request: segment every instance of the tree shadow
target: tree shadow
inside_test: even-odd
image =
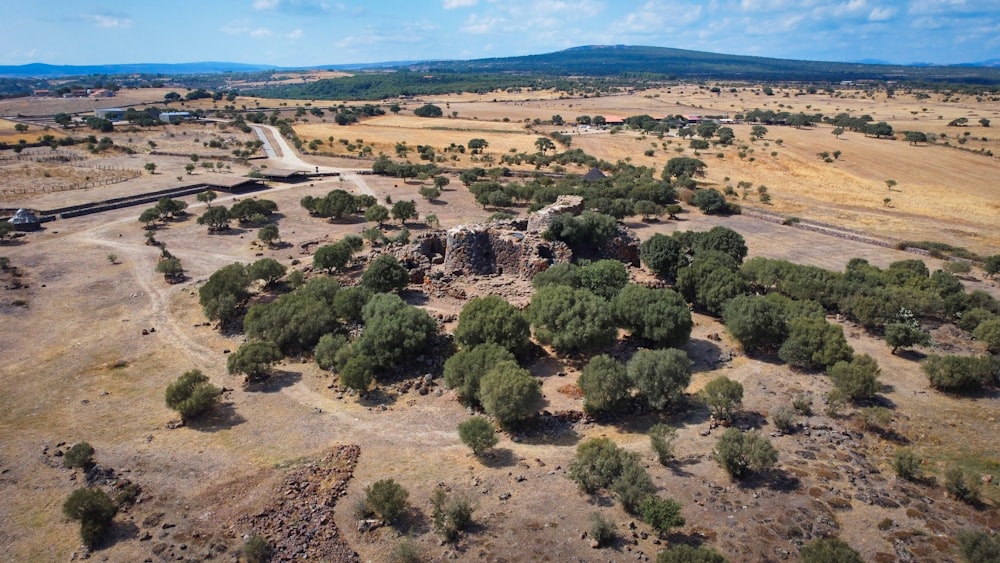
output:
[[[267,393],[274,393],[291,386],[303,379],[301,372],[295,372],[283,370],[273,370],[271,376],[267,379],[261,382],[251,383],[245,385],[245,389],[250,392]]]
[[[763,415],[755,411],[739,411],[733,418],[731,426],[745,430],[758,430],[762,428],[767,424],[767,420]]]
[[[398,530],[403,531],[417,536],[426,534],[432,531],[429,518],[420,507],[411,505],[405,512],[396,524]]]
[[[770,470],[761,472],[755,472],[736,482],[739,488],[750,489],[767,488],[773,491],[780,492],[792,492],[800,489],[802,485],[801,480],[793,474],[783,469],[775,468]]]
[[[508,448],[492,448],[481,455],[477,458],[483,466],[495,469],[514,466],[520,459],[515,455],[513,451]]]
[[[548,416],[542,415],[534,419],[534,424],[521,426],[523,431],[519,434],[521,442],[530,445],[541,445],[574,446],[580,441],[581,435],[574,429],[571,421],[562,419],[556,416]]]
[[[429,297],[423,290],[417,290],[405,289],[400,295],[407,304],[415,306],[421,306],[426,305],[429,301]]]
[[[690,455],[683,458],[673,458],[668,464],[664,465],[674,475],[680,477],[693,477],[695,474],[684,469],[687,466],[695,465],[701,462],[701,455]]]
[[[197,419],[185,423],[186,426],[194,430],[210,433],[232,428],[246,422],[246,419],[236,412],[234,404],[229,402],[218,404],[213,411]]]
[[[139,536],[139,527],[133,522],[129,521],[113,520],[110,529],[105,536],[99,545],[100,549],[113,547],[121,542],[137,539]]]
[[[397,400],[397,395],[381,387],[377,387],[359,396],[358,403],[363,406],[371,408],[394,405]]]
[[[249,230],[244,228],[238,227],[232,227],[232,226],[225,229],[217,230],[211,230],[207,233],[212,236],[230,236],[245,235]]]
[[[911,349],[905,349],[899,350],[894,354],[897,357],[907,360],[917,362],[925,359],[927,355],[919,351]]]
[[[682,348],[692,360],[692,373],[696,373],[714,370],[721,364],[730,359],[723,357],[722,349],[716,344],[710,340],[694,339],[690,339]]]
[[[651,226],[646,222],[624,222],[624,226],[632,230],[638,230],[647,229]]]
[[[678,531],[676,532],[671,532],[665,536],[666,543],[671,546],[683,544],[695,548],[700,547],[704,542],[706,538],[702,535],[696,532],[688,534]]]

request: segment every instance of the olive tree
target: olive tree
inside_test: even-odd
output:
[[[852,400],[861,400],[873,398],[880,388],[878,377],[880,370],[878,363],[870,356],[866,354],[855,355],[850,361],[841,360],[828,368],[828,374],[836,388],[846,397]]]
[[[777,462],[777,452],[767,438],[756,432],[745,433],[735,428],[728,428],[717,441],[714,456],[722,468],[733,478],[741,479],[752,473],[769,470]]]
[[[209,383],[209,378],[199,370],[195,369],[184,373],[174,382],[167,387],[165,394],[165,401],[167,407],[178,412],[184,422],[195,419],[214,408],[218,402],[222,392],[219,388]]]
[[[743,347],[747,353],[776,350],[783,343],[788,333],[787,321],[784,308],[774,301],[760,296],[744,296],[740,295],[730,300],[723,309],[723,320],[728,331]]]
[[[543,402],[540,383],[530,372],[520,367],[514,362],[503,362],[492,369],[481,378],[479,393],[479,399],[485,411],[496,418],[501,425],[507,427],[532,415],[540,408]]]
[[[635,335],[650,341],[658,346],[671,347],[681,346],[688,341],[693,324],[689,308],[680,294],[668,289],[653,289],[633,284],[624,287],[612,303],[613,313],[618,326],[625,328]]]
[[[261,382],[270,377],[272,366],[283,358],[280,348],[276,344],[266,341],[252,341],[244,344],[227,358],[227,371],[232,375],[243,374],[247,383]]]
[[[701,392],[701,396],[715,417],[721,420],[731,420],[741,406],[744,388],[741,383],[730,379],[724,376],[720,376],[708,382]]]
[[[81,525],[80,534],[84,544],[91,548],[95,547],[105,536],[117,511],[117,507],[103,490],[96,488],[78,488],[72,493],[63,504],[63,512],[65,516],[74,521],[79,521]]]
[[[369,358],[377,369],[385,370],[397,367],[414,358],[427,348],[437,331],[436,322],[422,309],[407,304],[396,294],[378,294],[373,296],[363,308],[362,313],[364,328],[354,345],[358,354]]]
[[[625,401],[628,397],[631,385],[625,366],[610,356],[602,354],[592,358],[584,368],[578,380],[578,384],[584,395],[584,409],[591,413],[596,413],[617,410],[624,406]]]
[[[485,418],[480,416],[475,416],[460,423],[458,427],[458,432],[460,440],[472,450],[474,455],[478,456],[482,454],[484,450],[491,448],[497,444],[498,442],[493,425]]]
[[[375,258],[368,266],[361,278],[361,285],[366,288],[376,293],[386,293],[403,290],[409,282],[409,272],[393,255],[383,254]]]
[[[485,343],[492,343],[500,345],[515,354],[522,354],[528,349],[530,330],[528,321],[523,313],[500,296],[489,295],[487,296],[474,298],[464,306],[459,316],[458,325],[454,333],[455,340],[461,347],[472,347]]]
[[[504,362],[512,362],[516,359],[511,352],[498,344],[486,343],[463,349],[453,355],[444,364],[444,375],[445,385],[449,388],[456,389],[463,402],[474,405],[479,404],[479,387],[482,377],[496,366]]]
[[[670,281],[675,279],[681,260],[681,254],[682,248],[677,239],[658,233],[644,241],[640,246],[640,258],[643,264],[653,272],[659,278]]]
[[[610,345],[614,340],[617,332],[611,312],[611,307],[605,300],[584,289],[575,289],[560,285],[546,286],[537,291],[532,298],[527,312],[537,339],[544,344],[550,344],[558,351],[564,353],[583,351],[596,351]]]
[[[640,396],[652,409],[661,410],[679,401],[691,378],[691,363],[686,353],[678,349],[663,349],[659,350],[639,350],[627,364],[627,374],[634,387],[638,390]]]

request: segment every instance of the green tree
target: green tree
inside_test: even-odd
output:
[[[195,419],[214,408],[218,402],[222,392],[219,388],[209,383],[209,378],[199,370],[195,369],[184,373],[174,382],[167,387],[165,394],[165,401],[167,407],[177,412],[185,422]]]
[[[405,288],[409,281],[409,272],[393,255],[383,254],[375,258],[368,266],[361,278],[361,285],[366,288],[376,293],[385,293],[399,291]]]
[[[728,204],[721,192],[713,188],[701,189],[696,191],[692,203],[704,213],[709,214],[717,214],[726,213],[729,208]]]
[[[463,307],[454,334],[455,341],[464,348],[476,346],[483,343],[493,343],[502,346],[516,355],[521,355],[528,350],[530,330],[529,324],[524,314],[518,309],[496,294],[487,296],[474,298]]]
[[[569,468],[569,477],[578,484],[583,491],[592,494],[602,489],[608,488],[622,471],[622,453],[614,442],[607,438],[591,438],[580,443],[577,447],[574,459]]]
[[[639,513],[643,521],[647,523],[661,535],[666,535],[673,528],[685,525],[685,520],[680,514],[681,508],[681,504],[677,501],[673,499],[666,499],[660,498],[654,495],[649,495],[643,500],[639,506]]]
[[[610,306],[606,301],[586,290],[557,285],[540,288],[533,296],[528,311],[528,317],[535,332],[536,337],[542,344],[550,344],[561,353],[568,353],[580,351],[596,351],[608,346],[614,341],[617,332],[613,319]]]
[[[877,378],[880,373],[880,369],[877,362],[867,354],[856,355],[849,361],[840,360],[828,369],[828,374],[835,386],[844,396],[853,400],[872,399],[881,388]]]
[[[560,262],[550,266],[546,269],[534,275],[532,279],[532,284],[533,288],[538,289],[551,285],[563,285],[572,288],[579,288],[578,266],[569,262]]]
[[[441,191],[437,187],[431,186],[424,186],[419,189],[419,195],[429,201],[432,201],[436,199],[441,196]]]
[[[160,220],[160,215],[158,211],[154,208],[148,208],[143,211],[140,215],[138,219],[140,222],[144,223],[146,229],[152,228],[154,223]],[[228,213],[227,216],[228,219]]]
[[[227,358],[227,371],[232,375],[243,374],[247,383],[262,382],[271,376],[271,366],[283,358],[280,348],[272,342],[262,341],[251,341],[244,344]]]
[[[493,425],[486,418],[479,416],[475,416],[460,423],[458,427],[458,432],[460,440],[472,450],[475,456],[479,456],[486,450],[495,446],[498,442]]]
[[[417,108],[413,112],[415,116],[431,118],[435,117],[441,117],[443,114],[443,110],[438,106],[431,104],[426,104]]]
[[[392,479],[383,479],[365,487],[365,501],[366,507],[383,520],[389,523],[394,523],[409,509],[408,491]]]
[[[859,553],[852,548],[848,544],[837,538],[830,537],[826,538],[817,538],[802,547],[800,553],[803,563],[865,563]]]
[[[371,359],[376,369],[390,369],[414,358],[426,349],[437,332],[436,322],[422,309],[406,304],[397,294],[375,294],[362,309],[364,328],[361,334],[355,342],[355,348],[359,354]]]
[[[577,273],[580,287],[590,291],[594,294],[607,300],[611,301],[628,282],[628,274],[624,264],[619,260],[605,259],[585,264],[579,268]]]
[[[314,358],[321,369],[328,370],[333,368],[336,364],[337,353],[348,344],[348,340],[345,335],[339,334],[328,333],[321,336],[313,351]]]
[[[700,394],[704,401],[717,419],[730,421],[741,406],[743,394],[743,385],[722,375],[708,382]]]
[[[195,195],[198,202],[205,203],[209,207],[211,206],[211,202],[215,200],[217,196],[216,192],[210,190],[206,190]]]
[[[512,362],[516,360],[511,352],[498,344],[490,343],[485,343],[469,348],[465,348],[448,358],[444,366],[444,378],[446,386],[456,390],[463,401],[469,404],[479,404],[479,385],[482,377],[496,366],[504,362]]]
[[[264,281],[265,286],[270,286],[284,276],[287,270],[286,267],[276,260],[269,258],[263,258],[250,264],[247,268],[247,274],[251,280],[259,280]]]
[[[884,334],[886,342],[891,348],[891,353],[894,355],[899,348],[909,348],[915,346],[925,346],[929,345],[931,341],[929,333],[923,331],[916,323],[904,322],[889,323],[885,325]]]
[[[280,233],[277,225],[269,224],[261,228],[258,232],[257,239],[270,246],[273,246],[276,241],[280,241]]]
[[[734,230],[721,226],[717,226],[695,238],[693,248],[697,254],[712,251],[721,252],[734,260],[737,266],[742,263],[748,252],[744,237]]]
[[[691,363],[686,353],[678,349],[644,350],[637,351],[627,365],[628,376],[640,395],[653,410],[662,410],[680,400],[684,390],[690,382],[691,372]]]
[[[63,462],[65,467],[70,468],[79,468],[86,469],[93,465],[93,456],[95,452],[94,448],[87,442],[80,442],[75,444],[65,453]]]
[[[155,172],[157,166],[155,163],[151,162],[147,162],[144,166],[145,170],[147,170],[151,175],[156,173]]]
[[[977,341],[983,342],[990,353],[1000,355],[1000,318],[992,318],[980,322],[973,332],[973,335]]]
[[[964,530],[957,533],[957,538],[960,552],[965,561],[969,563],[994,563],[1000,560],[1000,537],[996,536],[991,537],[987,532],[981,531]]]
[[[715,449],[715,458],[722,468],[733,478],[741,479],[753,472],[759,472],[769,470],[777,462],[777,452],[767,438],[756,432],[745,433],[735,428],[728,428],[718,440]]]
[[[95,488],[80,488],[75,490],[63,504],[63,514],[70,519],[81,523],[81,538],[84,544],[93,549],[105,536],[117,511],[117,507],[103,490]]]
[[[674,281],[681,261],[681,244],[674,238],[658,233],[644,241],[640,246],[640,256],[642,263],[658,277],[668,281]]]
[[[776,302],[760,296],[750,296],[740,295],[728,301],[723,310],[723,320],[728,331],[742,346],[747,353],[774,351],[783,343],[788,334],[788,326],[786,318],[785,308]]]
[[[314,252],[313,259],[313,267],[324,270],[328,273],[343,269],[350,261],[353,254],[353,250],[350,245],[341,240],[336,243],[322,246]]]
[[[625,366],[610,356],[602,354],[592,358],[584,368],[578,380],[578,384],[584,394],[584,408],[591,413],[617,410],[624,406],[624,402],[628,397],[631,385]]]
[[[534,414],[542,404],[541,384],[529,371],[519,367],[515,362],[505,362],[498,365],[485,374],[480,382],[479,396],[480,402],[487,413],[495,417],[501,426],[507,427]]]
[[[365,220],[371,222],[376,222],[379,228],[381,229],[385,221],[389,218],[390,214],[389,209],[381,205],[376,204],[369,207],[365,212]]]
[[[988,277],[994,277],[1000,274],[1000,254],[985,257],[983,265],[984,271]]]
[[[208,227],[209,232],[223,231],[229,229],[230,223],[230,213],[225,206],[221,206],[210,207],[197,219],[197,223]]]
[[[213,273],[205,284],[199,290],[199,302],[207,318],[211,320],[218,320],[224,325],[236,318],[241,304],[249,295],[247,289],[250,283],[250,279],[245,266],[239,263],[235,263],[224,267]]]
[[[545,154],[547,151],[556,149],[556,146],[553,141],[548,138],[544,137],[538,137],[534,143],[540,153]]]
[[[664,168],[662,175],[663,180],[669,181],[673,178],[679,178],[683,176],[690,178],[704,175],[706,164],[699,159],[687,157],[676,157],[670,159]]]
[[[374,373],[375,365],[370,359],[362,355],[355,355],[346,361],[344,366],[340,369],[339,376],[341,385],[362,394],[368,390],[374,378]]]
[[[406,220],[411,219],[416,219],[418,215],[415,204],[412,200],[401,200],[394,203],[391,212],[393,218],[400,221],[401,225],[405,225]]]
[[[761,125],[754,125],[751,129],[751,137],[758,140],[763,138],[768,132],[767,128]]]
[[[853,351],[847,342],[841,327],[830,323],[823,318],[807,317],[793,318],[789,323],[789,336],[779,350],[778,355],[783,361],[797,368],[815,370],[824,369],[841,361],[849,361],[853,355]]]
[[[927,376],[933,388],[948,392],[978,392],[993,381],[993,362],[989,356],[943,356],[931,354],[921,363],[921,368]]]
[[[614,317],[618,325],[627,329],[637,336],[651,341],[659,346],[670,347],[682,346],[688,341],[693,324],[689,309],[680,294],[668,289],[653,289],[633,284],[624,287],[612,303]]]
[[[480,138],[473,138],[468,141],[467,146],[470,150],[472,154],[481,154],[485,148],[489,147],[489,143],[484,139]]]

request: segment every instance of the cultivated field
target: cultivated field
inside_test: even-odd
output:
[[[777,483],[734,484],[709,456],[720,430],[710,430],[705,408],[662,416],[678,428],[678,464],[663,468],[654,459],[644,433],[660,416],[628,417],[604,424],[547,416],[531,431],[501,437],[493,456],[477,460],[458,439],[455,426],[469,414],[440,380],[428,395],[387,388],[381,401],[361,401],[330,387],[334,378],[305,356],[282,361],[270,384],[247,388],[225,370],[226,359],[245,339],[209,326],[198,304],[197,289],[222,265],[271,257],[294,269],[308,265],[316,245],[371,226],[361,221],[332,222],[308,216],[298,201],[341,188],[386,200],[415,199],[421,217],[435,213],[443,228],[482,221],[492,212],[478,207],[455,173],[438,202],[418,198],[416,181],[355,175],[283,185],[254,194],[278,203],[282,248],[256,245],[256,228],[211,235],[194,220],[205,208],[189,196],[191,218],[162,226],[154,234],[185,266],[187,281],[171,286],[154,269],[161,250],[145,244],[137,207],[57,221],[0,248],[21,273],[23,286],[1,294],[0,397],[0,557],[14,561],[67,560],[80,550],[77,524],[63,518],[60,505],[84,477],[63,467],[58,452],[83,439],[95,446],[97,462],[142,485],[142,502],[117,516],[111,539],[94,555],[111,561],[232,559],[252,529],[242,518],[299,498],[282,484],[289,469],[302,468],[339,445],[359,444],[361,457],[332,517],[341,537],[365,561],[387,561],[400,536],[390,527],[359,533],[353,510],[366,485],[390,476],[411,492],[410,533],[427,560],[494,561],[631,561],[678,542],[710,545],[732,561],[782,561],[811,537],[834,533],[860,551],[866,561],[957,561],[953,537],[959,528],[998,529],[998,479],[983,489],[987,504],[975,510],[945,496],[941,488],[897,480],[887,462],[896,446],[906,442],[926,459],[924,471],[938,478],[951,461],[994,476],[1000,468],[995,446],[1000,399],[994,394],[968,399],[931,391],[915,359],[889,354],[885,343],[846,323],[850,346],[879,360],[884,397],[894,408],[895,442],[822,412],[829,379],[744,356],[717,320],[699,315],[687,351],[696,362],[690,394],[720,374],[744,383],[746,423],[773,433],[768,414],[803,392],[814,397],[813,431],[772,438],[779,451]],[[749,142],[749,126],[735,126],[737,147],[703,151],[707,185],[723,188],[745,180],[754,186],[742,205],[861,231],[877,239],[944,241],[985,255],[1000,253],[998,159],[945,146],[920,146],[848,133],[836,139],[827,125],[804,130],[771,126],[764,140]],[[631,95],[567,99],[550,92],[447,96],[405,102],[403,111],[343,127],[310,116],[295,128],[302,139],[324,141],[318,155],[301,158],[328,169],[363,168],[371,161],[343,157],[342,137],[394,156],[396,142],[443,148],[484,137],[494,158],[513,150],[533,153],[535,139],[554,129],[571,132],[572,146],[611,162],[621,160],[661,168],[673,155],[695,156],[685,140],[525,124],[559,114],[570,123],[579,115],[733,114],[757,107],[871,115],[897,128],[988,137],[962,146],[1000,151],[980,117],[1000,120],[1000,104],[969,99],[864,98],[860,90],[843,90],[841,96],[761,94],[756,86],[716,95],[693,84]],[[87,190],[5,195],[2,207],[48,208],[184,185],[211,177],[200,162],[221,160],[229,151],[203,146],[211,138],[244,142],[255,137],[211,123],[113,132],[114,144],[133,147],[137,153],[91,155],[76,147],[87,166],[156,167],[156,174]],[[586,497],[566,475],[577,443],[602,435],[639,454],[661,493],[681,501],[687,524],[661,541],[640,523],[633,539],[629,517],[613,499]],[[627,222],[643,240],[655,233],[729,226],[745,236],[751,256],[768,256],[840,270],[855,256],[883,266],[912,254],[741,216],[708,217],[689,207],[679,221]],[[203,423],[173,428],[177,415],[164,406],[163,390],[183,372],[197,368],[226,389],[223,408]],[[441,545],[430,527],[430,494],[439,483],[475,498],[477,527],[456,544]],[[582,363],[548,353],[529,367],[541,379],[548,413],[582,410],[574,385]],[[62,178],[76,167],[18,162],[4,172],[5,188]],[[496,292],[522,304],[530,298],[526,283],[500,278],[456,280],[469,297]],[[582,536],[594,511],[613,519],[624,539],[615,548],[596,550]],[[405,298],[447,318],[458,313],[466,301],[412,285]],[[114,104],[161,101],[165,90],[124,92]],[[982,349],[966,336],[935,332],[935,340],[961,350]],[[287,168],[287,161],[226,162],[232,176],[256,167]],[[426,100],[439,104],[451,118],[420,119],[411,111]],[[966,284],[1000,297],[1000,289],[975,269]],[[294,108],[297,103],[241,98],[235,105]],[[322,522],[298,522],[282,533],[307,534]],[[442,164],[457,169],[477,164],[468,153]],[[12,116],[36,101],[0,102]],[[199,154],[198,168],[188,177],[189,157],[154,153]],[[361,258],[341,281],[353,284],[363,267]],[[840,159],[826,164],[816,153],[841,150]],[[772,205],[759,202],[758,185],[767,185]],[[969,117],[967,128],[946,127],[956,117]],[[222,195],[213,205],[250,197]],[[754,149],[740,159],[738,144]],[[932,271],[943,262],[926,259]]]

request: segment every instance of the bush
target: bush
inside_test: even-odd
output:
[[[455,341],[463,348],[469,348],[485,343],[498,344],[516,355],[525,353],[529,345],[530,328],[528,322],[523,313],[504,299],[496,295],[474,298],[463,307],[454,334]]]
[[[536,274],[532,278],[532,285],[536,290],[551,285],[562,285],[574,288],[579,288],[578,266],[569,262],[559,262]]]
[[[812,412],[812,398],[810,394],[804,393],[800,393],[792,400],[792,405],[795,412],[803,416],[811,416]]]
[[[720,420],[731,420],[741,406],[743,394],[743,385],[724,376],[719,376],[705,385],[700,394],[714,416]]]
[[[431,498],[432,510],[432,519],[434,523],[435,530],[443,535],[447,541],[454,541],[460,532],[468,528],[473,522],[472,515],[475,509],[471,500],[463,494],[449,497],[443,489],[436,488]]]
[[[395,545],[390,556],[391,563],[420,563],[422,560],[420,550],[416,543],[409,537],[404,537]]]
[[[322,336],[313,351],[315,360],[321,369],[329,370],[335,367],[335,360],[337,353],[349,343],[346,335],[329,333]]]
[[[906,480],[912,481],[918,479],[920,475],[922,460],[909,448],[898,448],[894,453],[891,464],[897,475]]]
[[[942,356],[930,354],[922,364],[921,368],[930,380],[931,386],[942,391],[955,392],[976,392],[982,390],[985,386],[990,384],[994,377],[992,361],[988,356]]]
[[[519,367],[515,362],[503,362],[492,369],[482,377],[478,394],[480,402],[487,413],[495,417],[502,427],[507,427],[536,413],[542,402],[541,386],[538,380],[528,371]]]
[[[678,544],[660,552],[657,556],[656,563],[728,563],[725,558],[710,548],[705,546],[693,547],[683,544]]]
[[[621,503],[624,509],[631,514],[638,514],[642,502],[654,493],[656,489],[651,478],[641,465],[636,454],[619,449],[618,453],[621,465],[620,473],[611,484],[610,488]]]
[[[578,268],[577,274],[579,282],[581,288],[586,289],[598,296],[610,301],[615,298],[628,282],[629,277],[624,264],[618,260],[606,259],[586,264]]]
[[[693,323],[689,309],[681,296],[670,289],[652,289],[630,283],[623,288],[611,304],[617,325],[627,329],[637,336],[651,341],[658,346],[667,347],[680,347],[688,341]]]
[[[364,329],[354,344],[357,352],[371,360],[374,368],[385,370],[397,367],[423,353],[437,332],[437,324],[424,310],[407,304],[396,294],[377,294],[371,298],[362,310]]]
[[[771,420],[777,429],[784,433],[789,434],[794,432],[796,428],[796,412],[794,409],[784,406],[778,408],[773,412],[771,414]]]
[[[713,214],[726,213],[728,209],[728,205],[723,194],[714,188],[702,189],[696,191],[692,203],[702,211],[707,214]]]
[[[862,408],[859,413],[860,420],[862,427],[866,430],[882,431],[891,423],[893,416],[892,411],[885,407],[877,406]]]
[[[643,264],[653,272],[659,278],[670,281],[675,279],[681,260],[681,244],[674,238],[658,233],[644,241],[640,246],[640,258]]]
[[[619,410],[623,406],[629,395],[630,383],[625,366],[611,357],[603,354],[592,358],[584,368],[578,380],[578,384],[584,395],[584,408],[590,413]]]
[[[75,490],[63,504],[63,512],[70,520],[81,521],[81,538],[88,547],[93,548],[101,541],[108,530],[117,511],[116,506],[104,491],[96,488],[81,488]]]
[[[183,421],[188,421],[196,418],[215,407],[222,393],[221,389],[209,383],[209,378],[200,371],[196,369],[184,373],[173,383],[168,386],[165,393],[166,406],[179,413]]]
[[[451,356],[444,364],[444,377],[445,383],[448,388],[456,389],[462,400],[468,404],[479,404],[479,388],[482,377],[492,369],[503,362],[512,362],[516,359],[511,352],[497,344],[488,343],[479,345],[469,349],[464,349]]]
[[[409,506],[408,499],[408,492],[400,485],[392,479],[382,479],[369,486],[365,487],[365,506],[378,517],[390,524],[394,523],[405,513]]]
[[[813,370],[824,369],[835,364],[839,361],[850,361],[853,353],[843,334],[843,329],[838,325],[834,325],[822,318],[800,317],[789,321],[789,336],[778,352],[778,357],[794,367]]]
[[[785,308],[774,300],[758,296],[744,296],[740,295],[730,300],[723,309],[723,320],[728,331],[742,346],[747,353],[776,350],[786,339],[788,331]]]
[[[686,353],[678,349],[666,349],[664,350],[639,350],[627,364],[627,374],[640,395],[652,409],[661,410],[679,401],[684,391],[690,382],[691,373],[690,371],[691,363]]]
[[[767,438],[755,432],[744,433],[734,428],[728,428],[716,443],[715,452],[715,458],[723,469],[732,477],[738,479],[744,478],[753,472],[767,471],[777,462],[777,452]]]
[[[680,503],[673,499],[663,499],[651,494],[643,500],[640,505],[639,510],[642,520],[662,535],[666,534],[673,528],[685,525],[685,520],[680,514],[681,507]]]
[[[957,539],[959,546],[959,550],[964,560],[970,563],[994,563],[1000,560],[1000,536],[991,536],[987,533],[983,531],[962,530],[957,535]]]
[[[622,470],[622,461],[619,448],[614,442],[606,438],[591,438],[578,445],[574,459],[569,468],[569,477],[578,484],[583,491],[591,494],[609,487]]]
[[[801,548],[800,553],[803,563],[865,563],[858,552],[845,543],[837,538],[818,538],[807,544]]]
[[[360,393],[365,393],[371,385],[374,378],[374,365],[371,359],[361,354],[357,354],[348,358],[339,372],[339,381],[342,386]]]
[[[484,417],[476,416],[462,422],[458,426],[458,431],[459,437],[462,443],[470,447],[475,455],[478,456],[485,450],[494,447],[498,442],[493,425]]]
[[[611,307],[606,301],[586,290],[559,285],[542,287],[533,296],[527,312],[537,339],[544,344],[550,344],[561,353],[596,351],[609,346],[618,334],[611,312]]]
[[[895,354],[899,348],[909,348],[915,346],[928,346],[931,342],[929,333],[925,332],[917,325],[909,323],[890,323],[885,325],[884,331],[884,335],[886,342],[891,348],[891,353]]]
[[[980,498],[980,482],[976,475],[970,473],[965,471],[959,467],[953,466],[946,471],[944,477],[944,485],[948,493],[956,499],[971,504],[975,504],[979,502]]]
[[[243,374],[247,383],[261,382],[270,377],[271,366],[281,360],[283,356],[278,346],[271,342],[263,341],[251,341],[243,344],[227,358],[227,370],[230,375]]]
[[[333,332],[340,327],[332,303],[340,289],[339,285],[334,279],[326,277],[318,277],[312,279],[294,292],[283,295],[271,302],[255,304],[251,307],[243,321],[244,329],[248,337],[268,341],[276,345],[286,354],[291,355],[314,348],[322,335]]]
[[[596,543],[598,547],[606,547],[614,543],[617,538],[617,531],[614,523],[599,513],[595,512],[591,514],[591,526],[589,530],[589,536]]]
[[[982,321],[973,332],[975,339],[984,343],[990,353],[996,354],[1000,354],[1000,318],[995,318]]]
[[[361,286],[377,293],[388,293],[404,289],[409,281],[409,272],[393,255],[383,254],[373,260],[363,274],[361,280]]]
[[[850,362],[839,361],[828,369],[828,373],[835,387],[847,397],[853,400],[872,399],[881,387],[877,378],[881,371],[875,359],[865,354],[855,356]]]
[[[254,535],[246,541],[242,549],[243,556],[248,563],[266,563],[272,560],[273,554],[273,550],[269,542],[262,536],[258,535]]]
[[[962,312],[956,323],[958,327],[969,332],[974,332],[977,327],[984,321],[997,318],[996,314],[986,309],[980,308],[973,308]]]
[[[94,448],[87,442],[80,442],[75,444],[65,453],[63,461],[65,467],[70,468],[87,468],[93,465],[93,456],[95,452]]]
[[[239,306],[249,295],[247,288],[251,282],[244,265],[235,263],[224,267],[212,274],[207,281],[199,290],[199,302],[208,320],[217,320],[225,324],[235,319],[239,311]]]
[[[666,465],[674,459],[674,441],[676,438],[676,429],[666,424],[661,423],[651,426],[648,432],[651,447],[656,455],[658,460],[662,465]]]

